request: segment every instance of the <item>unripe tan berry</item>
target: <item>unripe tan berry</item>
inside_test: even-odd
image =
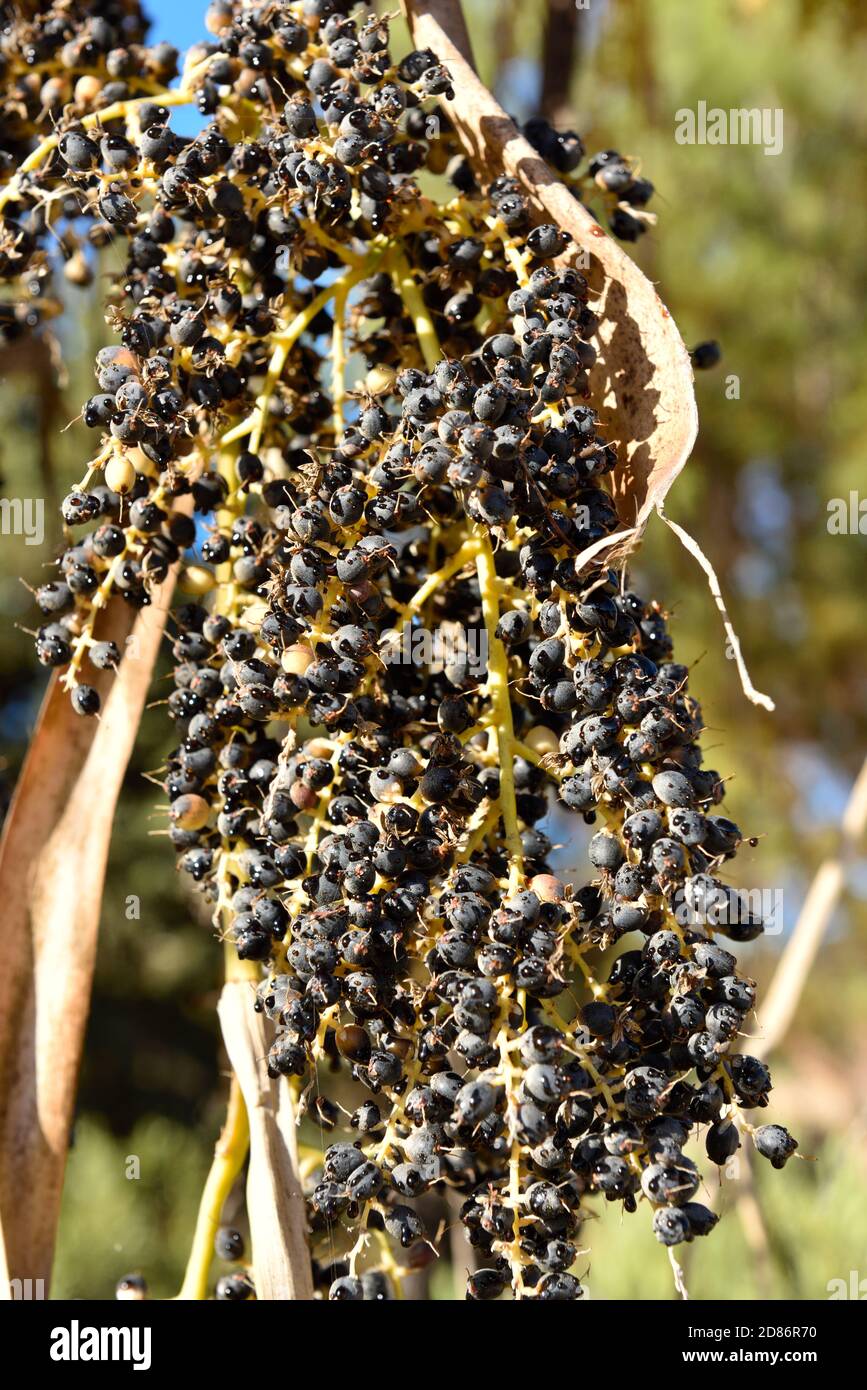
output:
[[[281,655],[281,665],[286,674],[303,675],[314,659],[314,653],[308,645],[302,643],[298,643],[285,648]]]
[[[536,725],[529,730],[523,740],[529,748],[541,755],[549,753],[556,753],[559,749],[559,740],[557,735],[548,727],[541,725]]]
[[[210,808],[208,802],[201,796],[194,794],[185,794],[175,799],[170,806],[170,817],[176,826],[184,830],[199,830],[207,824],[210,814]]]
[[[179,582],[179,587],[185,592],[195,595],[203,595],[209,592],[214,588],[216,581],[213,571],[204,566],[190,565],[183,570]]]
[[[122,454],[114,454],[105,466],[104,475],[106,485],[114,492],[122,496],[129,492],[135,484],[136,471],[129,459]]]

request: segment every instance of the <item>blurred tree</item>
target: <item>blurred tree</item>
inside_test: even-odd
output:
[[[542,74],[540,113],[556,125],[569,121],[571,88],[581,59],[582,43],[590,11],[588,6],[576,4],[575,0],[546,0],[541,62]]]

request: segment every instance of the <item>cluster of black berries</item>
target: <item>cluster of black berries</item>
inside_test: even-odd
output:
[[[409,176],[427,160],[433,144],[425,138],[434,97],[451,90],[432,54],[411,54],[395,69],[387,52],[387,29],[375,19],[358,26],[328,4],[307,6],[303,23],[264,5],[211,16],[219,39],[194,52],[180,88],[158,101],[136,95],[136,87],[91,94],[96,110],[80,117],[71,106],[37,163],[30,160],[1,187],[0,275],[21,287],[43,274],[50,208],[59,196],[70,219],[88,215],[90,242],[126,246],[126,264],[120,280],[127,306],[108,315],[121,340],[97,354],[97,392],[83,404],[82,418],[103,437],[84,481],[62,503],[67,527],[99,526],[60,560],[61,577],[40,589],[37,602],[50,623],[37,636],[40,660],[61,668],[80,713],[98,710],[97,692],[79,682],[79,671],[93,649],[95,618],[114,592],[141,606],[196,532],[173,500],[189,493],[203,517],[222,508],[229,494],[261,485],[266,466],[255,448],[242,451],[221,474],[214,458],[230,423],[259,408],[258,439],[274,424],[292,426],[296,456],[307,462],[304,443],[330,445],[334,439],[333,409],[324,389],[325,361],[310,340],[332,326],[315,282],[332,275],[349,236],[368,246],[371,264],[383,256],[376,235],[409,201]],[[215,119],[193,140],[176,136],[170,125],[171,105],[191,99]],[[229,139],[237,102],[257,113],[254,138]],[[291,336],[267,403],[258,406],[262,377],[268,383],[275,342]],[[172,76],[175,62],[158,47],[138,56],[162,80]],[[203,559],[217,565],[230,536],[216,532],[202,547]],[[108,56],[89,55],[98,68],[111,65],[115,30],[100,31]],[[329,57],[303,62],[320,29]],[[29,39],[13,25],[15,53],[30,54]],[[429,129],[433,141],[447,123],[442,116]],[[235,567],[265,575],[249,558]],[[208,587],[208,575],[200,569],[192,582]],[[22,317],[12,305],[9,328]],[[62,24],[47,28],[60,41]]]
[[[293,1088],[299,1112],[346,1137],[303,1158],[316,1289],[334,1300],[391,1298],[402,1270],[425,1264],[450,1189],[481,1265],[469,1275],[468,1297],[580,1297],[578,1229],[593,1195],[651,1209],[658,1239],[673,1246],[713,1227],[686,1143],[704,1125],[710,1160],[727,1162],[745,1130],[776,1167],[796,1146],[778,1125],[752,1130],[741,1112],[766,1104],[771,1079],[761,1062],[733,1050],[748,1028],[755,992],[715,936],[747,941],[762,931],[720,876],[743,837],[718,811],[723,779],[701,763],[701,713],[673,656],[663,611],[624,588],[623,577],[586,550],[619,528],[608,477],[619,461],[588,398],[598,319],[560,229],[536,224],[517,181],[477,182],[436,99],[452,95],[448,75],[429,51],[391,61],[386,23],[337,0],[304,0],[290,7],[219,0],[208,13],[212,40],[188,55],[179,90],[115,96],[101,119],[66,108],[44,155],[0,187],[4,219],[0,274],[19,279],[41,256],[43,207],[62,196],[91,216],[90,238],[124,247],[126,260],[109,320],[120,341],[101,350],[83,420],[100,438],[85,480],[62,504],[66,526],[85,529],[40,591],[39,660],[60,670],[80,713],[99,709],[85,666],[116,666],[121,653],[99,635],[99,614],[115,594],[140,608],[178,561],[188,597],[170,616],[175,686],[166,704],[177,733],[163,776],[178,861],[213,905],[215,926],[260,981],[255,1000],[274,1027],[266,1067]],[[634,239],[653,187],[612,151],[590,161],[588,180],[613,197],[612,230]],[[600,827],[590,843],[591,882],[579,887],[557,877],[547,822],[554,798]],[[535,122],[528,136],[566,178],[584,158],[580,139]],[[189,99],[209,120],[193,140],[172,131],[170,107]],[[222,1280],[220,1298],[252,1295],[243,1272]],[[420,193],[419,170],[450,185],[438,199]],[[629,936],[610,967],[598,957]]]
[[[148,23],[137,0],[76,0],[74,6],[62,0],[47,4],[14,6],[4,16],[0,30],[0,173],[8,178],[52,127],[73,112],[81,115],[153,87],[161,88],[176,75],[178,52],[167,44],[145,47]]]
[[[16,6],[3,18],[0,30],[0,179],[10,180],[54,128],[152,90],[161,90],[176,74],[178,52],[167,43],[146,47],[147,21],[137,0],[65,0],[61,3]],[[67,282],[84,287],[93,281],[92,253],[88,253],[88,243],[103,244],[98,232],[82,238],[82,220],[90,211],[77,188],[69,187],[55,206],[41,198],[6,213],[0,229],[0,280],[16,276],[16,295],[0,304],[0,341],[12,341],[62,312],[62,298],[52,291],[52,275],[59,259]]]
[[[545,118],[533,118],[522,127],[524,135],[541,156],[559,173],[574,195],[592,209],[594,191],[602,194],[610,230],[619,239],[629,242],[636,242],[655,221],[655,215],[645,211],[655,191],[653,183],[638,173],[634,161],[614,150],[600,151],[591,157],[584,174],[577,174],[585,153],[581,138],[573,131],[557,131]]]

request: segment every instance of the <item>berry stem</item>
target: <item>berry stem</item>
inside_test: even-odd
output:
[[[346,363],[345,319],[349,286],[341,282],[335,292],[333,311],[332,348],[332,392],[335,444],[339,441],[343,434],[346,387],[345,377]]]
[[[450,579],[468,564],[477,559],[482,539],[478,536],[471,536],[460,547],[442,566],[431,574],[407,602],[396,610],[397,619],[405,621],[416,615],[426,601]]]
[[[523,854],[518,826],[513,765],[515,740],[508,680],[508,662],[505,649],[496,632],[499,615],[499,587],[490,540],[485,531],[479,530],[475,538],[475,556],[488,644],[488,669],[487,692],[492,701],[496,722],[496,734],[500,768],[500,806],[505,828],[510,861],[510,883],[514,888],[523,872]],[[391,257],[391,268],[405,306],[412,317],[421,352],[428,370],[432,371],[441,357],[441,349],[431,317],[414,276],[404,256],[396,254]],[[412,601],[415,605],[428,596],[424,585]],[[453,559],[458,559],[466,551],[463,547]]]
[[[508,661],[505,648],[496,631],[499,618],[499,590],[492,548],[487,533],[480,532],[476,562],[488,647],[488,674],[486,690],[493,707],[499,761],[500,781],[499,803],[504,824],[510,863],[510,886],[514,889],[523,873],[523,853],[518,825],[514,771],[515,739],[508,678]]]
[[[343,305],[350,289],[373,270],[385,253],[384,246],[378,246],[375,251],[319,292],[304,309],[297,313],[282,332],[273,335],[272,340],[276,345],[268,369],[267,375],[253,413],[222,436],[224,446],[250,435],[249,449],[254,453],[259,449],[273,392],[281,376],[292,348],[321,310],[333,299],[342,299]]]
[[[512,1287],[516,1299],[521,1299],[524,1291],[523,1269],[524,1257],[521,1247],[520,1205],[521,1191],[521,1144],[517,1131],[517,1114],[518,1104],[515,1071],[509,1052],[515,1036],[504,1020],[498,1036],[498,1044],[500,1052],[500,1070],[505,1085],[510,1139],[510,1150],[508,1166],[508,1202],[512,1215],[512,1239],[509,1243],[506,1252],[512,1275]],[[518,991],[517,999],[523,1012],[526,1006],[526,996],[524,991]],[[503,1008],[504,1013],[508,1011],[510,1001],[506,999]]]
[[[432,371],[442,355],[438,338],[430,315],[413,273],[405,256],[394,251],[390,258],[392,274],[404,304],[413,321],[420,349],[428,371]]]
[[[178,1300],[203,1301],[207,1296],[208,1278],[215,1240],[225,1202],[246,1158],[249,1144],[249,1126],[246,1108],[237,1079],[232,1076],[226,1120],[216,1145],[214,1157],[201,1199],[192,1246]]]

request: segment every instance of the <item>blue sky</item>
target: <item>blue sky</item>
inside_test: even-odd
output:
[[[208,0],[144,0],[144,7],[152,22],[150,33],[150,42],[165,41],[174,44],[182,53],[193,44],[211,38],[205,27],[204,20]],[[202,118],[193,110],[180,108],[172,114],[172,127],[183,134],[192,134],[202,126]]]
[[[183,51],[193,43],[210,37],[205,28],[204,19],[208,0],[145,0],[145,9],[152,21],[151,37],[155,40],[163,40],[173,43]]]

